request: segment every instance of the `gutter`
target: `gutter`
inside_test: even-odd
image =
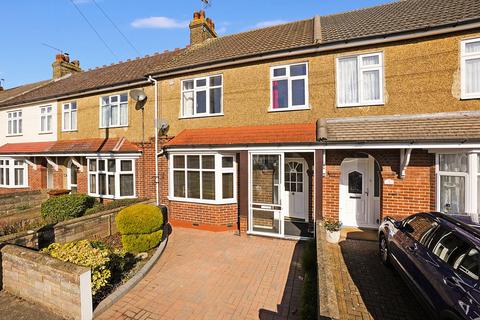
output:
[[[432,26],[419,29],[383,34],[361,38],[357,38],[349,40],[343,40],[319,43],[298,48],[287,49],[276,53],[262,53],[244,57],[231,58],[219,61],[218,63],[212,63],[195,67],[187,66],[164,72],[155,72],[150,75],[154,77],[164,77],[173,76],[188,72],[188,73],[206,70],[214,68],[220,68],[244,63],[290,57],[350,48],[406,40],[426,37],[473,29],[480,28],[480,19],[473,19],[475,20],[459,21],[437,27]],[[320,32],[317,27],[316,35],[321,37]]]

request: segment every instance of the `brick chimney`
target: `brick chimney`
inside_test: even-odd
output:
[[[189,28],[190,26],[190,45],[194,45],[202,43],[206,40],[212,38],[217,38],[217,35],[215,31],[215,25],[213,21],[209,18],[205,18],[205,10],[200,10],[202,11],[194,12],[193,19],[190,23]]]
[[[77,60],[70,61],[70,57],[67,53],[63,53],[61,54],[57,54],[54,62],[52,63],[53,79],[57,79],[69,74],[82,71],[80,67],[80,62]]]

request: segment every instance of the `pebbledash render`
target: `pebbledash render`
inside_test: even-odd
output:
[[[312,238],[316,219],[340,220],[347,227],[376,228],[385,216],[403,217],[415,212],[435,210],[455,214],[467,214],[477,221],[480,206],[480,2],[457,0],[404,0],[374,7],[294,22],[220,37],[216,34],[214,22],[201,11],[195,13],[190,24],[190,44],[186,47],[86,71],[66,55],[58,55],[52,66],[54,79],[0,91],[0,159],[0,193],[39,189],[65,189],[88,194],[106,200],[141,197],[156,199],[169,208],[169,221],[174,225],[218,231],[238,230],[242,233],[291,238]],[[138,101],[131,97],[142,89],[147,99]]]

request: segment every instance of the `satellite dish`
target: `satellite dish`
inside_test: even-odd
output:
[[[146,100],[147,96],[143,90],[141,89],[135,89],[130,91],[130,96],[134,101],[141,102],[145,100]]]
[[[159,130],[162,134],[166,134],[167,133],[169,128],[169,124],[165,121],[161,121],[159,125]]]

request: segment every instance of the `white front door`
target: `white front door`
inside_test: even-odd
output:
[[[286,199],[288,203],[288,212],[286,212],[286,216],[293,218],[299,218],[308,221],[308,186],[306,170],[307,165],[305,160],[301,159],[285,159],[285,187]]]
[[[372,198],[369,196],[369,190],[371,177],[370,172],[370,158],[356,158],[354,159],[345,159],[341,165],[340,192],[340,219],[344,226],[365,227],[371,226],[371,219],[370,215],[374,215],[374,211],[370,204]]]

